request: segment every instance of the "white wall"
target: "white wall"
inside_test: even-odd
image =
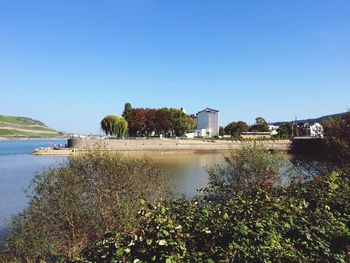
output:
[[[209,123],[208,112],[203,111],[203,112],[198,113],[197,116],[197,125],[196,129],[208,129],[209,127]]]
[[[197,114],[196,124],[196,128],[197,130],[201,130],[205,129],[206,130],[205,135],[200,135],[203,136],[207,136],[208,132],[210,137],[217,136],[219,136],[219,121],[218,112],[208,111],[204,111]],[[201,134],[203,133],[202,131]],[[198,134],[197,132],[196,135]]]
[[[194,133],[194,136],[197,137],[206,137],[207,135],[207,129],[196,129]]]
[[[209,112],[209,122],[210,136],[219,136],[219,119],[218,112]]]

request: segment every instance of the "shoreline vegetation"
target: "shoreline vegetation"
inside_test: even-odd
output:
[[[73,263],[104,262],[262,262],[350,262],[350,113],[345,120],[332,120],[325,124],[325,138],[320,141],[325,149],[323,159],[309,161],[305,159],[288,161],[270,153],[263,143],[243,142],[237,150],[229,151],[222,163],[207,168],[209,181],[206,187],[198,190],[198,194],[193,199],[179,198],[172,195],[166,184],[167,175],[148,158],[137,158],[113,152],[91,150],[82,155],[69,157],[65,165],[36,174],[29,188],[30,201],[26,209],[13,218],[8,234],[5,238],[3,252],[0,256],[0,262],[69,262]]]

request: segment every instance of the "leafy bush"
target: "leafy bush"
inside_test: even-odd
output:
[[[332,165],[336,165],[338,168],[346,170],[350,173],[350,111],[344,119],[330,119],[323,122],[322,124],[324,128],[325,138],[323,141],[325,148],[326,155],[326,159],[331,162]]]
[[[180,200],[168,203],[164,202],[157,205],[145,204],[139,214],[141,222],[138,228],[129,234],[110,236],[84,252],[76,262],[251,262],[348,262],[350,249],[350,232],[349,228],[350,212],[350,206],[348,200],[350,189],[349,179],[338,173],[332,173],[327,178],[309,181],[301,185],[282,188],[272,192],[257,188],[253,188],[222,203],[205,203],[196,201]]]
[[[116,231],[120,233],[131,231],[138,222],[136,217],[139,206],[138,198],[144,197],[151,202],[166,195],[165,176],[150,160],[143,160],[128,158],[118,154],[92,151],[82,156],[70,158],[64,166],[54,169],[50,169],[43,173],[37,174],[33,180],[31,188],[32,193],[30,204],[24,212],[13,219],[10,233],[7,239],[7,252],[15,258],[30,260],[60,256],[67,258],[72,258],[88,245],[103,237],[106,232]]]
[[[260,143],[245,143],[237,150],[231,150],[229,155],[225,157],[225,165],[217,165],[213,166],[208,169],[209,179],[208,187],[204,190],[208,196],[227,199],[230,197],[247,190],[255,186],[266,189],[270,189],[275,186],[279,185],[281,181],[282,170],[289,165],[276,155],[268,153],[267,149]]]
[[[226,165],[216,166],[209,170],[209,186],[193,200],[182,199],[169,202],[164,201],[154,205],[141,200],[142,208],[139,213],[139,226],[129,233],[110,233],[102,240],[84,251],[74,262],[346,262],[350,260],[350,206],[348,199],[350,192],[349,176],[340,172],[334,172],[324,177],[315,177],[303,182],[299,181],[284,186],[280,184],[280,171],[284,164],[276,157],[268,153],[261,145],[247,144],[226,158]]]

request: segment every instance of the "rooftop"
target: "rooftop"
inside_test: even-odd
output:
[[[217,110],[210,108],[205,108],[204,110],[200,111],[197,113],[195,114],[197,115],[202,112],[219,112],[219,110]]]

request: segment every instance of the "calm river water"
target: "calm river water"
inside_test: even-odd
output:
[[[6,223],[10,218],[10,216],[19,212],[25,207],[28,201],[23,191],[28,185],[36,172],[43,171],[48,168],[57,166],[61,164],[65,161],[66,157],[40,156],[35,156],[31,155],[32,149],[40,147],[46,147],[52,144],[65,144],[66,140],[30,140],[26,141],[0,141],[0,230],[5,229]],[[201,154],[179,153],[156,153],[150,156],[153,160],[171,176],[169,182],[175,193],[179,195],[184,194],[188,197],[193,197],[196,193],[196,189],[206,186],[208,179],[207,175],[205,171],[205,167],[222,162],[223,158],[222,154]]]

